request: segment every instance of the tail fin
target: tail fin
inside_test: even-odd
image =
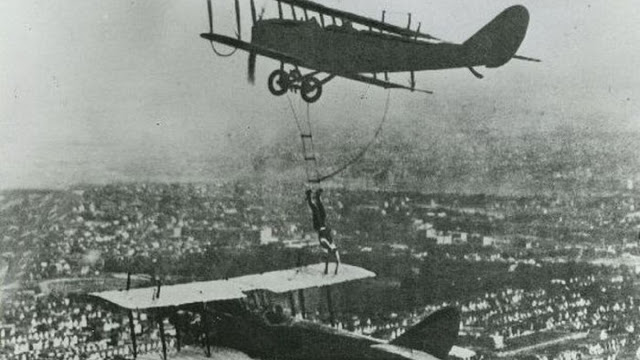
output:
[[[458,310],[453,307],[449,307],[438,310],[394,340],[389,343],[392,344],[426,352],[441,359],[446,359],[448,354],[457,338],[459,330],[460,316]]]
[[[462,44],[467,52],[477,65],[484,65],[490,68],[502,66],[514,56],[525,36],[528,27],[529,19],[529,12],[524,6],[516,5],[506,9]]]

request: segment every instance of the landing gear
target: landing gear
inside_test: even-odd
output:
[[[297,68],[295,68],[288,72],[281,69],[277,69],[271,73],[268,79],[268,86],[269,90],[273,95],[280,96],[289,91],[297,92],[299,89],[303,100],[309,103],[315,102],[322,96],[322,86],[335,76],[331,75],[324,80],[320,80],[314,76],[319,72],[314,72],[303,76]]]
[[[313,77],[307,77],[302,80],[301,91],[301,96],[303,100],[309,103],[312,103],[318,100],[322,94],[322,84],[317,78]]]
[[[279,69],[274,71],[270,74],[268,80],[268,87],[270,91],[273,95],[280,96],[286,93],[289,88],[289,75],[284,71]]]

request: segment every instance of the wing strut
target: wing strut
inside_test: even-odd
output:
[[[176,348],[179,353],[181,350],[182,330],[180,325],[178,310],[176,309],[171,313],[169,321],[173,324],[175,331]]]
[[[255,5],[254,0],[251,0],[250,3],[251,14],[252,20],[253,25],[255,25],[257,18]],[[238,23],[238,29],[239,27],[239,21]],[[239,38],[238,38],[239,40],[241,39]],[[240,0],[235,0],[238,1]]]
[[[137,357],[137,346],[135,330],[134,321],[133,311],[129,310],[128,312],[129,324],[131,335],[133,351],[133,358],[136,359]]]
[[[291,315],[292,317],[296,317],[296,310],[294,293],[293,292],[289,292],[289,297],[291,309]]]
[[[327,286],[326,289],[326,294],[328,310],[329,310],[330,320],[331,326],[334,327],[336,326],[335,315],[333,306],[332,301],[331,287]]]
[[[208,13],[209,27],[209,33],[213,33],[213,29],[212,8],[211,0],[207,0]]]
[[[133,312],[134,311],[130,310],[128,312],[129,326],[131,334],[133,355],[134,359],[138,358],[137,357],[137,349],[136,338],[134,322]],[[131,273],[127,271],[127,276],[126,290],[127,292],[130,288],[131,282]]]
[[[209,337],[209,328],[207,312],[206,303],[203,303],[201,315],[201,330],[203,331],[204,335],[204,339],[207,357],[211,357],[211,351]]]
[[[164,318],[161,313],[161,310],[159,310],[157,315],[157,319],[158,323],[160,336],[162,347],[163,356],[163,360],[167,360],[167,352],[165,335],[164,328]]]
[[[299,289],[298,291],[298,295],[300,303],[300,308],[301,314],[303,319],[306,319],[306,315],[305,298],[303,289]]]
[[[280,1],[277,2],[278,8],[279,19],[283,19],[283,15],[282,4]]]
[[[235,0],[236,21],[237,25],[237,36],[238,40],[241,40],[241,30],[240,11],[240,7],[239,0]],[[255,10],[252,6],[252,15],[255,15]]]

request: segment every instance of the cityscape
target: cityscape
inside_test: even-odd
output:
[[[326,207],[344,262],[374,270],[378,278],[341,287],[336,297],[337,327],[382,339],[393,339],[434,310],[453,305],[461,312],[460,336],[455,346],[465,350],[457,356],[486,359],[539,357],[549,359],[634,358],[637,350],[640,306],[637,291],[640,269],[638,194],[629,182],[616,193],[568,200],[538,196],[509,197],[477,195],[429,194],[376,189],[350,190],[338,187],[325,189]],[[159,279],[164,284],[217,279],[291,267],[323,260],[301,192],[286,184],[268,186],[241,181],[206,184],[169,184],[145,183],[79,186],[65,190],[19,190],[2,192],[1,202],[3,298],[0,359],[58,358],[63,359],[126,358],[132,354],[126,314],[86,296],[89,292],[124,288],[129,272],[134,286],[152,285]],[[159,351],[160,341],[153,317],[139,311],[134,319],[140,353]],[[327,305],[316,295],[306,315],[315,321],[329,323]],[[167,319],[166,327],[171,351],[175,351],[175,332]],[[198,335],[183,335],[185,344],[199,345]]]

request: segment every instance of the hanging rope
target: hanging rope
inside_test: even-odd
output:
[[[215,48],[214,43],[213,41],[210,41],[210,44],[213,51],[217,56],[222,57],[229,57],[233,55],[237,50],[239,48],[235,48],[230,52],[226,54],[220,52]]]
[[[360,152],[342,166],[331,172],[325,175],[317,177],[316,179],[310,179],[309,182],[312,183],[319,183],[326,180],[331,178],[339,174],[348,168],[353,164],[358,161],[362,158],[377,139],[382,130],[387,118],[390,100],[390,92],[388,89],[383,115],[381,120],[372,138],[360,151]]]
[[[212,9],[211,0],[207,0],[208,11],[209,29],[211,34],[214,34],[213,23]],[[219,51],[215,48],[213,40],[209,42],[213,51],[217,56],[222,57],[228,57],[234,54],[237,50],[237,48],[235,48],[229,53],[225,54]],[[238,15],[239,17],[238,6],[236,2],[236,19],[239,25],[239,20]],[[238,31],[237,36],[239,40],[240,38],[240,34]]]
[[[305,169],[307,177],[307,182],[317,184],[329,179],[341,173],[358,161],[364,156],[377,139],[381,132],[386,121],[390,102],[390,91],[387,91],[387,95],[382,118],[376,129],[372,138],[355,156],[341,166],[329,173],[322,175],[319,170],[317,159],[315,157],[315,151],[313,143],[311,139],[311,151],[314,153],[315,177],[311,177],[307,166],[305,164]],[[287,99],[299,132],[302,135],[306,134],[303,129],[301,122],[297,114],[290,98],[287,93]],[[309,131],[308,135],[311,138],[311,123],[309,111],[309,105],[307,102],[307,124]],[[305,161],[307,161],[306,154],[306,149],[303,138],[302,148]]]

